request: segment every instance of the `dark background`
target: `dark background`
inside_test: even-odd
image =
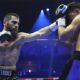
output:
[[[44,40],[46,41],[38,41],[25,44],[23,46],[21,50],[21,53],[20,58],[18,64],[18,71],[19,71],[23,72],[21,73],[22,75],[20,76],[27,77],[47,77],[60,76],[62,72],[64,66],[66,62],[70,56],[71,51],[69,50],[72,50],[71,47],[72,49],[71,45],[68,45],[62,42],[61,41],[58,45],[57,43],[59,42],[52,40],[53,41],[47,40],[48,41]],[[50,14],[49,18],[52,23],[54,21],[58,18],[55,15],[55,9],[59,6],[57,5],[63,4],[61,3],[67,4],[73,1],[78,1],[79,3],[79,0],[0,0],[0,20],[2,21],[4,16],[6,16],[4,15],[10,12],[17,12],[15,13],[19,14],[20,18],[20,26],[19,31],[27,32],[30,33],[31,31],[31,29],[33,25],[41,10],[42,9],[44,9],[44,12],[46,8],[50,8]],[[29,69],[32,69],[33,72],[31,73],[28,72]],[[53,35],[52,33],[53,37],[56,33]]]
[[[70,2],[75,1],[75,0],[4,0],[0,0],[0,19],[2,20],[5,14],[7,14],[9,12],[17,12],[15,13],[19,14],[21,22],[20,27],[20,29],[18,30],[26,32],[30,32],[31,28],[33,25],[36,19],[39,14],[41,9],[46,9],[48,6],[50,9],[50,17],[51,21],[54,21],[55,19],[55,13],[54,13],[56,8],[58,8],[56,7],[62,3],[65,3],[66,4]],[[78,1],[80,0],[76,0],[77,1]]]

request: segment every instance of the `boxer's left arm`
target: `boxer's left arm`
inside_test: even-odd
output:
[[[23,33],[22,31],[21,35],[27,38],[32,38],[36,39],[40,37],[40,36],[44,36],[57,30],[58,28],[58,24],[60,26],[64,26],[65,24],[65,19],[64,18],[60,18],[58,19],[54,22],[48,26],[45,27],[35,32],[29,34],[27,33]]]
[[[61,40],[67,40],[73,37],[74,35],[74,33],[75,35],[77,31],[80,30],[80,14],[76,16],[72,21],[70,25],[69,25],[65,28],[61,27],[63,28],[60,27],[59,29],[60,37]]]
[[[27,33],[21,32],[18,34],[22,37],[29,38],[35,38],[36,39],[40,37],[40,36],[44,36],[52,32],[50,28],[48,26],[46,27],[41,29],[37,31],[32,33]]]

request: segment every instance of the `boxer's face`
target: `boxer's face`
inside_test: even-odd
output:
[[[13,32],[18,32],[19,24],[19,19],[17,17],[13,16],[11,16],[11,19],[7,21],[6,20],[5,28],[6,26],[6,30],[15,31]]]
[[[80,9],[76,8],[74,9],[68,13],[69,20],[72,21],[76,16],[80,14]]]
[[[14,31],[18,32],[19,24],[19,19],[17,17],[13,16],[10,17],[12,18],[8,21],[7,22],[6,28],[9,29],[13,30]]]
[[[7,31],[10,31],[13,37],[17,36],[19,25],[19,18],[18,18],[15,16],[11,16],[11,18],[5,22],[5,26],[4,26]]]

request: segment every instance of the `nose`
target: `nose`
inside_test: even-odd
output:
[[[20,25],[16,24],[15,23],[15,27],[18,27]]]
[[[18,24],[16,24],[12,26],[13,29],[17,29],[18,28]]]
[[[13,25],[16,27],[18,27],[20,25],[17,23]]]

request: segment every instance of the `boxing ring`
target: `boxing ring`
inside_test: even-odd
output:
[[[29,79],[30,78],[35,80],[39,78],[43,80],[43,79],[47,79],[58,80],[60,75],[62,74],[64,67],[67,61],[68,61],[72,54],[74,50],[74,49],[73,45],[72,45],[68,43],[63,42],[65,41],[60,41],[56,39],[37,39],[34,41],[30,42],[26,42],[22,47],[20,53],[19,60],[17,64],[17,67],[16,74],[14,70],[12,71],[11,69],[11,71],[7,69],[3,69],[2,67],[2,71],[0,67],[0,76],[10,76],[12,78],[13,76],[14,80],[15,80],[15,76],[17,73],[18,78],[19,78],[23,80],[25,79]],[[70,73],[70,77],[72,78],[73,76],[73,72],[75,72],[76,72],[75,74],[79,74],[79,72],[77,73],[76,70],[80,71],[79,70],[79,62],[75,61],[76,62],[71,71],[72,71],[72,73]],[[76,67],[75,65],[77,64],[78,66]],[[70,79],[66,79],[69,80],[70,80]],[[79,78],[78,80],[80,80]]]
[[[20,57],[19,61],[17,65],[17,70],[19,77],[24,78],[24,77],[27,78],[44,78],[55,77],[59,77],[61,74],[63,70],[65,64],[72,54],[73,50],[73,46],[70,44],[66,43],[62,41],[60,41],[56,39],[55,40],[53,39],[38,39],[34,41],[33,42],[25,43],[22,48],[21,50]]]

